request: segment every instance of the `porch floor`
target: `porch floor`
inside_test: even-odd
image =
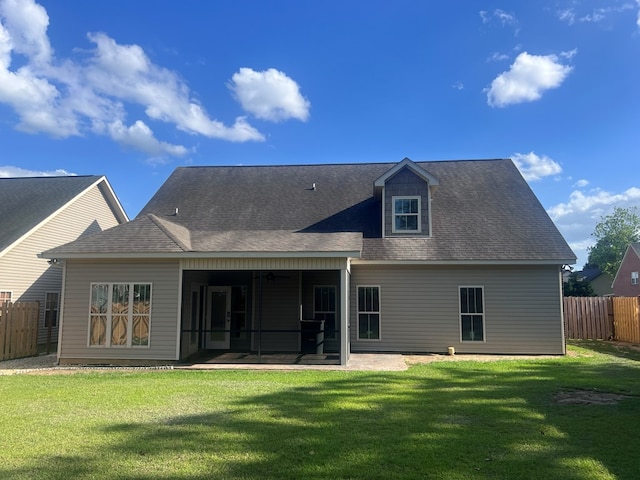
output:
[[[259,357],[256,353],[226,352],[208,352],[191,362],[175,366],[176,369],[199,370],[230,369],[288,370],[352,370],[375,371],[399,371],[408,369],[402,354],[351,354],[347,366],[339,365],[339,354],[310,354],[288,353],[271,353],[263,354]]]

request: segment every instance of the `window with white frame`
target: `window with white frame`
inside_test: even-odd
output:
[[[56,327],[58,324],[59,295],[59,292],[47,292],[45,295],[45,327]]]
[[[632,285],[636,285],[638,284],[638,280],[639,272],[635,271],[636,272],[631,272],[631,283]]]
[[[381,319],[380,310],[380,286],[357,286],[358,298],[357,302],[358,308],[358,340],[380,340],[380,323]]]
[[[314,286],[314,319],[320,321],[320,320],[324,321],[324,335],[325,339],[335,339],[336,335],[336,286]]]
[[[483,287],[459,287],[460,302],[461,341],[484,341],[484,291]]]
[[[4,302],[11,302],[12,296],[12,292],[10,291],[0,291],[0,308],[1,308],[3,306]],[[0,318],[2,314],[2,310],[0,309]]]
[[[421,207],[420,196],[392,196],[393,210],[393,220],[392,231],[395,233],[417,233],[421,232]]]
[[[151,312],[151,283],[92,283],[91,288],[91,297],[89,327],[89,346],[115,347],[149,347],[149,339]]]

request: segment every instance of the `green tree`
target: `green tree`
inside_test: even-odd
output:
[[[563,296],[568,297],[591,297],[596,296],[590,283],[584,280],[578,278],[578,271],[570,274],[566,282],[563,283]]]
[[[637,207],[623,208],[615,207],[611,215],[601,217],[601,221],[596,226],[592,235],[596,240],[596,244],[589,248],[589,252],[588,263],[597,265],[604,273],[615,276],[622,260],[625,252],[629,244],[640,241],[640,215]]]

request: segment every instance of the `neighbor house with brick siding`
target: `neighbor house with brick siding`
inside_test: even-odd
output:
[[[635,296],[640,296],[640,282],[639,278],[640,266],[640,243],[633,243],[628,246],[620,266],[614,278],[612,286],[614,295],[630,297]]]

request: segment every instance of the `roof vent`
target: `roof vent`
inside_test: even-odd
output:
[[[313,182],[312,187],[311,189],[315,191],[316,189],[316,183],[314,183]]]
[[[177,206],[175,209],[174,216],[178,216],[179,210],[179,209]]]

